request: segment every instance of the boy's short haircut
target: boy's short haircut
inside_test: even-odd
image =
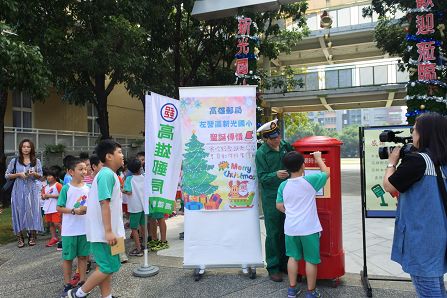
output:
[[[85,152],[81,152],[79,155],[79,159],[81,159],[83,161],[89,160],[89,154]]]
[[[47,169],[46,170],[46,175],[44,176],[52,176],[57,180],[59,179],[60,175],[60,167],[59,169],[55,166],[53,166]]]
[[[96,146],[95,151],[95,152],[98,156],[101,162],[105,163],[107,154],[114,154],[114,153],[117,148],[121,148],[121,145],[115,141],[111,139],[107,139],[102,141]]]
[[[291,151],[286,154],[283,159],[283,163],[286,168],[289,172],[298,172],[301,168],[304,163],[304,159],[303,155],[296,151]]]
[[[78,164],[83,162],[82,160],[78,158],[75,158],[71,160],[70,161],[68,165],[68,169],[70,170],[74,170]]]
[[[69,168],[69,164],[71,161],[72,160],[76,158],[77,157],[75,157],[72,155],[68,155],[64,157],[63,160],[63,165],[65,169],[68,169]]]
[[[145,151],[141,151],[136,154],[136,158],[140,157],[142,157],[140,156],[145,157]]]
[[[95,154],[91,155],[89,159],[90,163],[91,166],[96,165],[94,166],[98,166],[101,161],[100,161],[99,157]]]
[[[132,174],[136,174],[139,173],[140,170],[142,165],[141,166],[141,161],[138,159],[133,159],[129,161],[128,165],[128,169]]]

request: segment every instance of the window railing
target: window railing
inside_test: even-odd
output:
[[[64,145],[67,151],[82,152],[80,151],[92,152],[99,139],[100,135],[86,132],[40,129],[34,129],[10,127],[5,127],[5,137],[4,141],[6,153],[11,154],[18,152],[18,145],[22,139],[26,138],[32,140],[36,148],[36,152],[43,152],[46,145],[55,145],[60,144]],[[124,147],[133,147],[140,143],[143,138],[142,136],[133,135],[113,135],[114,139]]]
[[[372,24],[378,21],[378,14],[374,12],[373,13],[372,17],[367,16],[363,18],[363,9],[371,5],[359,5],[355,6],[347,7],[331,10],[327,10],[332,20],[332,28],[337,28],[349,26],[353,26],[367,24]],[[313,31],[321,30],[320,25],[320,18],[322,11],[317,13],[311,13],[306,15],[307,19],[307,25],[310,30]],[[402,11],[398,10],[394,16],[394,18],[398,19],[405,15]]]
[[[302,80],[303,86],[296,86],[295,89],[289,91],[309,91],[324,90],[371,86],[378,86],[383,85],[404,83],[409,80],[409,76],[407,72],[402,72],[398,70],[397,62],[394,63],[380,64],[369,64],[349,65],[341,66],[336,68],[332,67],[328,67],[323,69],[314,69],[304,73],[295,75],[295,79]],[[270,89],[265,92],[268,93],[278,93],[282,90],[276,89]]]

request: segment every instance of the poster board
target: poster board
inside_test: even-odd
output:
[[[184,268],[263,266],[259,222],[257,180],[255,163],[256,143],[256,86],[223,86],[221,87],[202,87],[180,88],[180,101],[183,159],[182,191],[185,205],[184,233]]]
[[[317,199],[327,199],[331,198],[331,190],[330,183],[331,185],[330,179],[331,179],[329,174],[329,177],[324,187],[317,191],[316,196]],[[304,171],[304,176],[313,174],[317,174],[321,173],[321,172],[320,168],[316,167],[306,167]],[[330,169],[328,166],[327,168],[330,174]]]
[[[363,146],[363,157],[361,161],[362,162],[363,190],[362,195],[365,203],[366,215],[367,218],[388,218],[395,217],[397,205],[397,199],[383,189],[383,179],[388,161],[387,159],[380,160],[378,152],[379,147],[390,146],[402,146],[402,144],[397,144],[393,142],[380,142],[379,136],[384,130],[403,131],[397,136],[402,137],[407,137],[411,136],[410,130],[411,126],[376,126],[372,127],[367,127],[363,128],[363,136],[360,135]]]

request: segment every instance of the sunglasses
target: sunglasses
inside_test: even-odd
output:
[[[411,127],[410,130],[411,135],[414,131],[415,130],[414,127]]]

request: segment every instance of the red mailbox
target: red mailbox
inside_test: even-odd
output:
[[[320,248],[321,262],[318,266],[318,270],[317,279],[332,279],[337,287],[339,282],[339,278],[345,274],[345,266],[344,253],[342,239],[342,218],[341,185],[340,152],[340,148],[342,142],[334,138],[322,136],[311,136],[299,140],[293,143],[293,147],[305,157],[305,174],[309,174],[313,171],[319,171],[319,168],[310,152],[318,151],[322,152],[322,157],[330,172],[330,177],[324,188],[317,193],[317,203],[318,215],[323,229],[320,241]],[[299,267],[299,274],[305,276],[305,266],[303,260]]]

